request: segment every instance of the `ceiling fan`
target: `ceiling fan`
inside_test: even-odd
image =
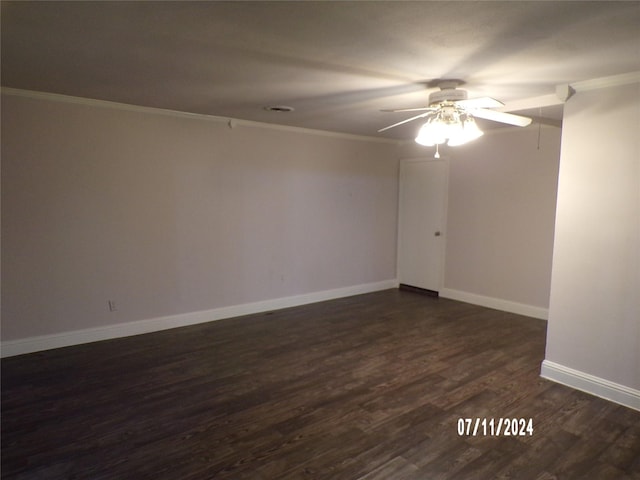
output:
[[[436,84],[440,90],[429,94],[429,107],[383,110],[387,112],[422,112],[422,113],[380,129],[377,132],[382,132],[406,123],[422,118],[427,120],[420,130],[415,142],[428,146],[446,143],[451,146],[460,145],[479,137],[483,134],[475,124],[474,117],[480,118],[516,126],[525,127],[531,123],[532,119],[523,116],[492,110],[494,108],[504,106],[502,102],[490,97],[468,98],[467,90],[456,88],[464,82],[457,80],[441,80]]]

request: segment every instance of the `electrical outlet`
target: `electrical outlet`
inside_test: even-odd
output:
[[[108,300],[108,307],[110,312],[115,312],[117,309],[116,302],[113,300]]]

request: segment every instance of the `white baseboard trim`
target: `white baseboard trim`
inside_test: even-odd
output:
[[[548,320],[548,309],[492,297],[489,297],[468,292],[453,289],[443,288],[438,292],[441,297],[464,302],[517,314],[545,320]]]
[[[318,302],[399,287],[397,278],[384,281],[363,284],[340,288],[225,307],[141,320],[124,323],[41,336],[32,337],[2,342],[0,356],[7,357],[81,344],[142,334],[201,323],[308,304]]]
[[[541,377],[599,397],[639,411],[640,411],[640,390],[635,389],[606,380],[553,362],[548,360],[543,360],[541,368]]]

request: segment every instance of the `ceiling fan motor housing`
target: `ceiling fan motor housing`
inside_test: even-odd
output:
[[[449,89],[443,89],[439,91],[431,93],[429,96],[429,105],[439,104],[445,102],[454,102],[468,99],[467,91],[465,90],[451,88]]]

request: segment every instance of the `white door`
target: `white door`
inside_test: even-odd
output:
[[[398,253],[398,280],[402,284],[438,292],[442,285],[444,258],[444,233],[446,214],[448,163],[444,160],[409,159],[400,162]]]

